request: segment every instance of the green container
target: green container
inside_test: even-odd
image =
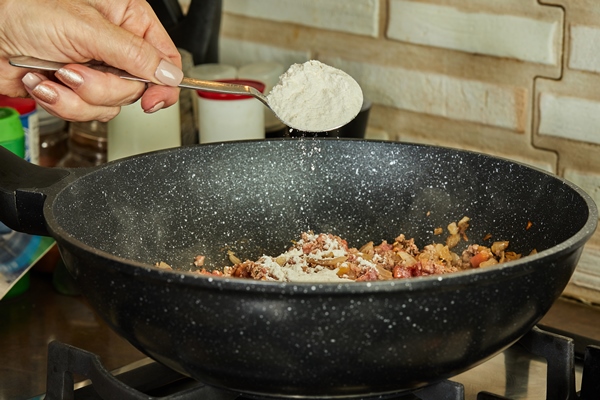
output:
[[[25,150],[24,135],[24,131],[20,120],[20,116],[18,112],[11,108],[0,107],[0,145],[6,148],[20,157],[24,157]]]

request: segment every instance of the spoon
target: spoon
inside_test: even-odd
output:
[[[252,86],[211,81],[200,80],[188,77],[184,77],[178,86],[182,88],[222,93],[245,95],[249,95],[254,97],[260,101],[266,106],[271,109],[267,99],[261,92]],[[45,60],[27,56],[17,56],[9,58],[10,65],[17,67],[49,71],[56,71],[68,64]],[[149,83],[152,81],[129,74],[125,71],[103,64],[83,63],[85,66],[102,72],[111,73],[123,79]]]
[[[282,85],[286,78],[291,79],[287,73],[280,77],[280,89],[287,90],[285,100],[287,111],[280,101],[270,104],[270,95],[266,96],[254,87],[246,85],[200,80],[188,77],[184,77],[178,86],[182,88],[213,92],[254,96],[270,110],[287,126],[302,132],[322,132],[333,131],[350,122],[359,113],[362,103],[362,94],[357,83],[348,76],[358,89],[359,96],[347,107],[342,101],[349,97],[327,87],[330,96],[333,91],[336,97],[335,103],[344,107],[342,116],[334,119],[328,114],[323,114],[323,110],[316,110],[323,107],[314,106],[313,101],[319,100],[320,95],[316,94],[317,98],[310,97],[307,105],[306,99],[302,99],[301,93],[308,93],[313,95],[309,87],[305,87],[303,83],[294,89],[287,89],[287,85]],[[68,64],[58,62],[43,60],[27,56],[10,57],[9,62],[12,66],[33,69],[49,71],[56,71]],[[104,64],[91,62],[82,64],[88,67],[102,72],[111,73],[123,79],[150,83],[150,81],[130,74],[125,71]],[[311,85],[317,81],[329,83],[333,75],[324,74],[312,78]],[[321,111],[321,118],[317,124],[310,123],[312,117],[316,115],[317,111]],[[334,70],[331,66],[328,70]],[[276,110],[280,110],[279,114]]]

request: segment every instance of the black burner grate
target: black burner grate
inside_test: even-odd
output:
[[[57,341],[50,343],[48,350],[48,371],[46,400],[94,400],[109,399],[138,400],[244,400],[245,396],[224,390],[216,389],[193,380],[155,362],[148,362],[128,371],[122,372],[114,376],[103,367],[97,355]],[[574,341],[570,338],[534,328],[517,343],[522,346],[532,354],[547,359],[547,400],[589,400],[596,399],[600,390],[600,346],[587,346],[585,353],[581,392],[576,394]],[[417,400],[465,400],[465,392],[462,384],[447,380],[418,390],[409,395],[403,394],[374,397],[380,399]],[[76,390],[74,386],[73,374],[83,375],[92,383]],[[482,392],[477,395],[477,400],[511,400],[496,394]],[[525,376],[518,379],[529,379]]]

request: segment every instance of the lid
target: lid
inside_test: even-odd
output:
[[[253,95],[245,95],[226,93],[210,92],[199,90],[197,92],[199,96],[206,99],[217,100],[240,100],[253,98]],[[218,80],[218,82],[228,83],[240,85],[250,86],[255,88],[264,94],[265,85],[261,82],[250,80],[232,79],[230,80]]]
[[[36,110],[36,103],[34,99],[28,98],[17,98],[9,97],[4,95],[0,95],[0,107],[9,107],[15,109],[19,114],[23,115],[27,114]]]
[[[15,109],[6,107],[0,107],[0,142],[10,141],[22,138],[24,135],[24,131],[20,119],[19,113]]]
[[[192,78],[203,80],[207,80],[234,79],[237,77],[237,68],[233,66],[224,64],[212,63],[207,63],[194,66],[186,73]]]

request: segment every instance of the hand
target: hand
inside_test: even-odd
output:
[[[121,106],[133,103],[141,97],[142,108],[147,112],[153,112],[176,103],[180,91],[175,86],[182,80],[181,61],[178,51],[151,8],[145,0],[56,0],[51,2],[43,0],[0,0],[0,93],[15,97],[30,95],[48,112],[67,120],[78,121],[108,121],[117,115]],[[82,65],[69,64],[52,75],[10,66],[8,60],[9,56],[25,55],[54,61],[80,63],[97,60],[154,82],[147,87],[143,83],[123,80],[111,74],[93,70]]]

